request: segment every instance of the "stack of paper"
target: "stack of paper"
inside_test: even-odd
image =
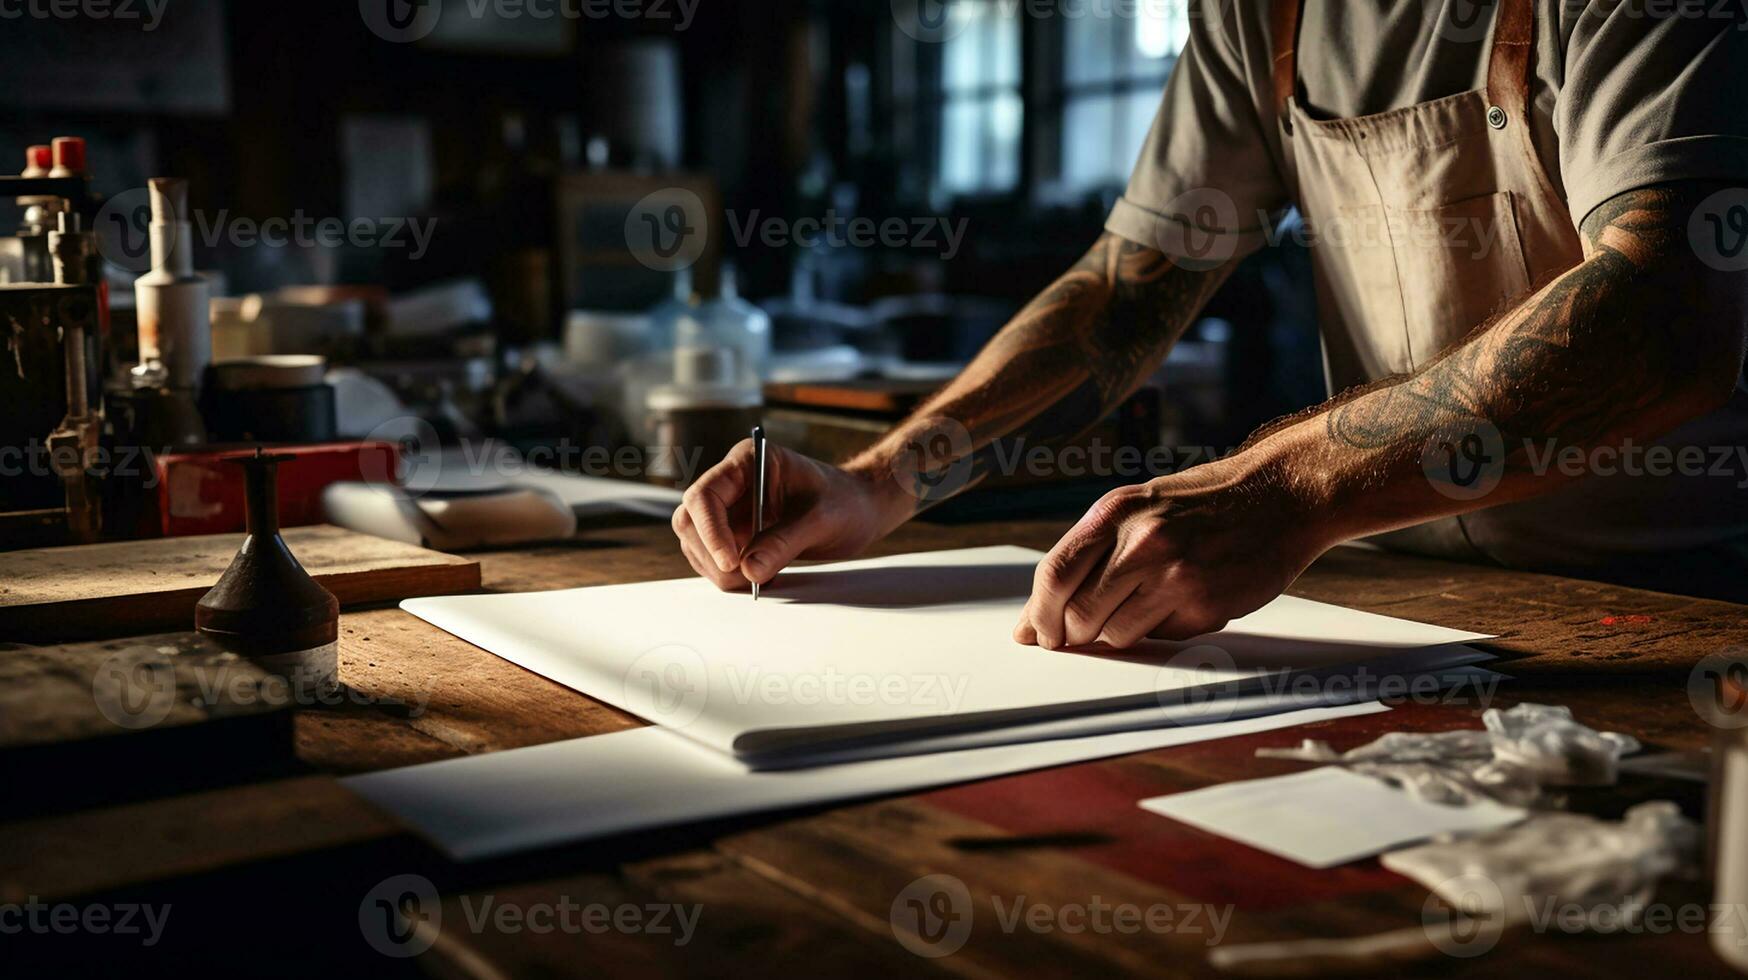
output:
[[[1488,659],[1465,644],[1484,636],[1283,596],[1213,635],[1182,643],[1149,641],[1129,651],[1058,652],[1015,643],[1010,635],[1029,594],[1039,552],[1015,547],[989,547],[856,561],[788,570],[755,602],[745,593],[723,593],[699,578],[535,593],[412,599],[402,608],[508,660],[763,769],[962,746],[965,740],[1024,741],[1187,721],[1217,721],[1248,713],[1328,703],[1323,691],[1356,691],[1351,678],[1439,670]],[[1263,701],[1236,702],[1240,695],[1271,695]]]
[[[1338,707],[1308,708],[1237,721],[1126,732],[777,771],[751,771],[723,755],[663,728],[651,727],[385,771],[340,780],[348,788],[401,818],[455,860],[468,861],[699,821],[897,793],[1388,710],[1375,701]]]
[[[1488,656],[1464,644],[1484,636],[1283,597],[1222,631],[1189,643],[1150,642],[1130,651],[1053,652],[1014,643],[1010,634],[1029,593],[1037,551],[1000,547],[901,556],[788,570],[757,600],[692,579],[536,593],[408,600],[402,608],[501,657],[654,722],[656,727],[355,777],[347,785],[406,820],[457,859],[477,858],[684,822],[911,790],[1386,709],[1365,681],[1407,674],[1459,678]]]

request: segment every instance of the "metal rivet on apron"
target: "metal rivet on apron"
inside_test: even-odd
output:
[[[1503,129],[1507,126],[1508,118],[1506,111],[1498,105],[1489,106],[1487,113],[1487,120],[1490,126],[1495,129]]]

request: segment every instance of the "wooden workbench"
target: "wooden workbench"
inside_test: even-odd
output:
[[[1002,928],[990,902],[1067,906],[1103,902],[1231,910],[1224,941],[1356,936],[1420,924],[1426,892],[1369,861],[1317,873],[1137,810],[1136,799],[1228,780],[1294,771],[1297,764],[1254,759],[1254,748],[1318,737],[1345,748],[1392,729],[1477,727],[1482,704],[1403,705],[1390,712],[1029,774],[901,798],[714,824],[470,866],[455,866],[338,785],[331,777],[620,730],[641,722],[479,650],[391,607],[342,615],[341,678],[362,703],[300,712],[295,735],[305,774],[171,797],[0,822],[0,902],[171,903],[161,945],[145,951],[121,942],[81,942],[73,956],[163,972],[249,974],[510,976],[729,975],[786,968],[821,974],[1067,975],[1105,969],[1154,975],[1207,974],[1208,930],[1118,935]],[[1672,749],[1702,748],[1710,735],[1687,699],[1688,666],[1704,655],[1748,642],[1748,608],[1566,580],[1425,561],[1346,547],[1326,556],[1293,587],[1297,595],[1499,635],[1500,668],[1516,677],[1493,701],[1567,703],[1583,721]],[[688,573],[665,525],[639,524],[586,530],[568,545],[480,555],[486,590],[533,590],[672,577]],[[1525,975],[1722,971],[1701,934],[1603,937],[1508,936],[1490,955],[1420,964],[1414,972]],[[531,933],[469,928],[466,914],[488,895],[500,905],[702,903],[696,937],[680,948],[669,935]],[[428,877],[444,896],[443,926],[430,950],[412,961],[382,957],[361,938],[360,903],[374,885],[398,873]],[[895,941],[890,916],[895,896],[929,873],[956,876],[974,897],[975,921],[963,949],[939,959],[918,958]],[[881,553],[1008,543],[1048,548],[1063,526],[1043,522],[907,527],[882,544]],[[1574,793],[1573,807],[1614,814],[1637,799],[1675,798],[1697,814],[1701,800],[1694,785],[1636,778],[1614,791]],[[1667,894],[1704,902],[1704,892],[1677,886]]]

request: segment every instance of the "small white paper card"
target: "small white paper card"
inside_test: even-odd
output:
[[[1327,868],[1381,853],[1396,847],[1447,833],[1487,831],[1513,824],[1528,815],[1524,809],[1487,802],[1461,808],[1423,801],[1378,780],[1333,765],[1283,776],[1227,783],[1202,789],[1142,800],[1140,807],[1312,868]]]

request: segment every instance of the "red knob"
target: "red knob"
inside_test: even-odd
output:
[[[52,165],[52,154],[51,147],[47,145],[33,145],[27,148],[26,161],[26,174],[45,174]]]
[[[86,144],[84,139],[76,137],[57,137],[52,142],[53,168],[76,174],[84,172],[86,167]]]

